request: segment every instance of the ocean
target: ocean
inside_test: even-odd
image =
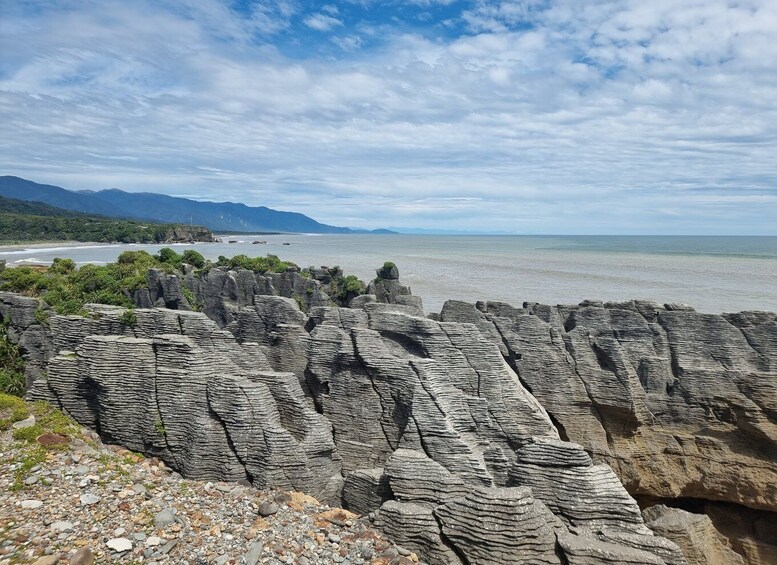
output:
[[[708,313],[754,310],[777,311],[777,237],[671,236],[469,236],[431,235],[292,235],[222,236],[225,242],[231,239],[238,243],[203,243],[172,246],[179,252],[192,247],[209,259],[240,254],[256,256],[270,253],[303,266],[338,266],[366,281],[375,277],[375,270],[388,260],[398,264],[400,280],[422,298],[427,312],[439,311],[447,299],[504,301],[519,307],[525,301],[553,304],[575,304],[586,299],[608,300],[649,299],[660,303],[681,302]],[[46,263],[57,257],[68,257],[80,264],[112,262],[125,249],[144,249],[155,254],[163,245],[86,245],[77,245],[0,249],[0,257],[10,265],[26,263]],[[252,244],[256,239],[266,244]]]

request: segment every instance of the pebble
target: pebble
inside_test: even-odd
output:
[[[107,547],[119,553],[130,551],[133,547],[132,542],[126,538],[120,537],[111,539],[106,542]]]
[[[94,559],[94,555],[91,549],[86,547],[80,549],[71,557],[69,561],[69,565],[93,565],[95,560]]]
[[[33,565],[54,565],[58,562],[60,558],[60,554],[54,554],[41,557],[34,562]]]
[[[156,514],[154,518],[154,522],[157,528],[163,528],[166,526],[175,522],[175,509],[169,507],[162,510]]]
[[[98,503],[101,499],[100,497],[91,493],[87,493],[80,496],[80,501],[82,505],[89,506],[93,505]]]
[[[257,508],[257,511],[260,516],[265,517],[276,514],[280,508],[275,503],[267,502],[260,502]]]
[[[151,536],[146,539],[146,545],[150,547],[158,546],[166,542],[165,541],[164,539],[157,536]]]
[[[12,429],[22,429],[31,427],[35,425],[36,420],[34,415],[30,415],[28,418],[18,421],[12,424]]]
[[[66,521],[58,521],[53,523],[51,527],[54,531],[59,532],[69,532],[73,531],[74,526],[72,522]]]
[[[24,484],[30,486],[36,484],[39,480],[40,477],[37,475],[32,475],[24,479]]]
[[[38,500],[22,500],[20,504],[23,509],[35,509],[39,508],[43,506],[43,502]]]
[[[261,542],[255,542],[250,545],[248,552],[243,556],[243,562],[247,565],[256,565],[258,562],[263,550],[263,546]]]

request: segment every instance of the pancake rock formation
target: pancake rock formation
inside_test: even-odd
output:
[[[715,315],[697,313],[687,306],[638,301],[616,303],[584,302],[577,306],[549,306],[527,303],[522,309],[499,303],[470,304],[450,300],[442,309],[441,320],[473,323],[496,346],[532,395],[540,401],[564,439],[581,444],[595,461],[610,464],[629,492],[643,503],[670,502],[709,514],[716,527],[731,537],[735,547],[753,563],[777,563],[777,314],[761,312]]]
[[[775,357],[777,334],[775,314],[702,315],[680,306],[665,307],[641,302],[554,307],[448,302],[439,316],[424,316],[420,300],[399,284],[397,267],[384,266],[365,294],[351,300],[351,308],[333,306],[320,281],[291,272],[265,277],[244,271],[213,270],[203,277],[149,274],[149,289],[136,292],[136,301],[152,307],[135,309],[132,317],[121,308],[89,304],[89,316],[51,316],[47,327],[35,322],[36,300],[0,292],[0,315],[27,358],[28,397],[54,403],[107,440],[160,458],[186,476],[231,481],[246,480],[260,488],[297,489],[371,517],[376,526],[429,563],[770,563],[777,544],[770,544],[775,506]],[[190,289],[205,312],[192,312],[180,284]],[[695,514],[660,505],[641,511],[641,505],[693,503]],[[295,285],[309,285],[308,301],[295,300]]]

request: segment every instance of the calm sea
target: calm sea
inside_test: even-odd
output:
[[[177,251],[193,247],[209,259],[239,254],[256,255],[274,254],[303,266],[336,265],[366,281],[375,277],[375,269],[387,261],[394,261],[400,269],[400,280],[411,287],[414,294],[423,297],[426,311],[438,311],[446,299],[504,301],[520,307],[524,300],[552,304],[575,304],[585,299],[620,300],[635,298],[687,303],[704,312],[751,310],[777,311],[777,237],[599,236],[484,236],[380,235],[239,235],[223,239],[236,239],[239,243],[176,245]],[[139,245],[86,245],[75,247],[58,247],[0,250],[0,259],[6,259],[9,265],[24,262],[49,262],[55,257],[69,257],[80,263],[113,261],[125,249],[143,249],[154,253],[163,246]],[[264,240],[267,244],[253,244],[253,240]]]

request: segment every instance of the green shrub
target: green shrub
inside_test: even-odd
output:
[[[363,284],[355,275],[349,275],[345,277],[336,277],[331,281],[330,286],[335,296],[342,301],[349,299],[364,292]]]
[[[194,311],[201,311],[202,306],[197,300],[194,294],[190,288],[182,284],[181,290],[184,297]]]
[[[156,259],[162,263],[168,263],[166,264],[177,265],[184,261],[183,260],[182,256],[178,255],[173,249],[169,248],[162,248],[156,257]]]
[[[24,393],[25,389],[24,362],[19,348],[8,340],[6,325],[0,325],[0,393],[21,397]]]
[[[121,317],[121,324],[126,327],[134,327],[137,323],[137,317],[135,312],[133,308],[131,308],[124,311]]]
[[[271,272],[281,273],[286,271],[289,266],[296,266],[290,262],[281,261],[277,256],[270,254],[264,257],[258,257],[252,258],[242,254],[229,258],[220,255],[216,263],[216,266],[228,267],[230,269],[236,269],[240,268],[253,271],[260,274]]]
[[[59,258],[55,258],[49,268],[49,271],[58,274],[67,274],[73,272],[76,268],[76,264],[72,259],[66,258],[65,259]]]
[[[205,265],[205,259],[201,254],[194,250],[189,249],[185,251],[181,257],[182,262],[193,266],[196,268],[203,268]]]

